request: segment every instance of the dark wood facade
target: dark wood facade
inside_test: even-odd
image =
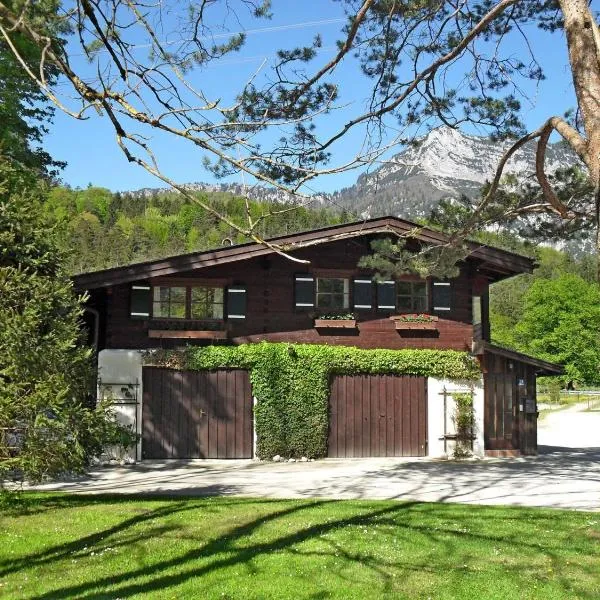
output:
[[[487,351],[483,356],[482,361],[484,384],[484,443],[487,454],[499,456],[518,454],[531,455],[537,453],[537,423],[536,378],[539,367],[514,357],[506,356]]]
[[[328,456],[338,458],[423,456],[427,455],[427,381],[422,377],[383,375],[365,375],[363,376],[337,376],[332,379],[329,404],[330,408],[330,421],[328,447]]]
[[[357,268],[359,258],[369,253],[369,240],[359,238],[328,243],[326,247],[312,247],[294,254],[311,262],[305,266],[278,255],[249,259],[205,268],[199,271],[187,271],[141,281],[151,285],[226,285],[243,284],[247,290],[247,314],[245,319],[223,321],[223,333],[205,338],[182,334],[161,338],[154,332],[164,324],[151,318],[135,318],[130,316],[131,283],[124,283],[90,290],[92,304],[101,307],[100,348],[136,349],[179,346],[183,343],[203,344],[226,338],[221,342],[235,344],[271,341],[349,345],[365,348],[429,348],[470,350],[474,334],[472,319],[472,296],[486,296],[488,279],[477,272],[476,264],[467,261],[462,267],[460,275],[452,283],[452,310],[434,313],[430,294],[428,312],[438,315],[436,329],[429,331],[399,331],[389,317],[395,312],[376,309],[364,310],[348,309],[355,313],[357,324],[354,328],[341,330],[316,328],[313,323],[319,311],[297,309],[294,304],[294,275],[304,271],[318,277],[371,277],[372,273]],[[195,330],[195,323],[180,326],[185,331]],[[486,323],[477,328],[476,336],[488,329]]]

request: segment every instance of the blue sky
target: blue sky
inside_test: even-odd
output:
[[[277,48],[288,48],[307,43],[318,33],[323,37],[323,48],[318,58],[321,64],[335,54],[335,45],[344,17],[340,3],[327,0],[273,0],[273,19],[267,21],[242,23],[242,28],[251,29],[245,46],[241,51],[206,69],[203,73],[192,75],[192,79],[217,97],[229,98],[265,59],[271,61]],[[94,114],[88,121],[78,121],[58,111],[45,145],[53,157],[68,162],[61,179],[72,187],[85,187],[89,184],[106,187],[114,191],[164,185],[139,166],[129,164],[116,144],[113,130],[107,120]],[[532,102],[523,102],[525,122],[529,128],[537,128],[549,115],[560,114],[574,105],[571,76],[568,66],[565,41],[561,34],[550,35],[531,27],[525,30],[531,45],[539,50],[538,57],[548,77],[538,88],[527,90]],[[202,167],[202,154],[190,145],[165,135],[155,134],[151,142],[159,158],[161,167],[168,176],[179,182],[214,181],[213,176]],[[335,78],[342,88],[342,102],[349,106],[327,118],[327,126],[333,129],[344,123],[360,104],[369,82],[356,76],[356,65],[350,62],[336,71]],[[311,184],[313,190],[332,191],[353,184],[361,171],[351,171],[317,180]],[[350,157],[361,138],[357,131],[336,148],[336,158],[340,161]],[[73,60],[76,66],[91,74],[95,67],[76,56]],[[515,39],[510,51],[519,56],[523,51],[523,43]],[[63,84],[58,90],[68,91]],[[232,179],[241,183],[241,176]]]

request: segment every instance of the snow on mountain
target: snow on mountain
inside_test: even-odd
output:
[[[458,197],[462,194],[472,197],[478,194],[482,185],[493,177],[496,168],[509,143],[496,143],[485,137],[469,135],[445,126],[432,131],[417,143],[394,156],[369,173],[362,174],[354,185],[334,193],[317,195],[314,200],[359,214],[374,216],[391,214],[409,218],[428,215],[442,198]],[[189,190],[211,192],[225,192],[237,195],[248,195],[251,199],[271,201],[294,201],[294,197],[280,190],[258,185],[192,183],[185,185]],[[516,152],[505,169],[505,174],[512,173],[522,181],[533,176],[535,160],[535,146],[531,142]],[[574,164],[578,159],[570,149],[561,144],[553,144],[548,147],[546,166],[549,172]],[[157,193],[162,190],[143,189],[129,194],[140,196]]]
[[[410,218],[427,215],[442,198],[458,197],[462,194],[472,197],[478,194],[482,185],[493,177],[498,164],[509,143],[495,143],[488,138],[470,135],[448,128],[440,128],[432,131],[417,144],[396,155],[372,172],[360,176],[355,185],[331,195],[338,205],[375,216],[385,214],[394,214]],[[512,173],[522,180],[533,177],[535,161],[535,146],[530,143],[515,153],[507,165],[504,174]],[[549,145],[546,161],[547,170],[551,172],[574,163],[577,159],[574,153],[560,144]]]

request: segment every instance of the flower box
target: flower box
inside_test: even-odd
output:
[[[150,338],[167,339],[213,339],[217,340],[222,339],[227,339],[227,331],[223,330],[183,330],[169,329],[165,330],[151,329],[147,332]]]
[[[396,330],[438,330],[438,317],[427,315],[396,315],[389,318],[394,322]]]
[[[315,319],[314,326],[316,328],[342,328],[340,329],[356,328],[356,319]]]

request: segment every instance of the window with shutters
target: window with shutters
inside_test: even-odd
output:
[[[423,281],[398,281],[396,284],[396,307],[399,312],[426,312],[428,309],[427,282]]]
[[[190,303],[190,317],[193,319],[223,319],[223,315],[224,295],[222,287],[196,286],[191,288]]]
[[[341,278],[317,278],[316,283],[316,306],[320,309],[330,310],[345,309],[349,309],[350,288],[349,283],[349,279]]]
[[[225,295],[223,286],[205,285],[161,285],[152,287],[152,317],[156,319],[207,320],[222,320],[224,316]]]

